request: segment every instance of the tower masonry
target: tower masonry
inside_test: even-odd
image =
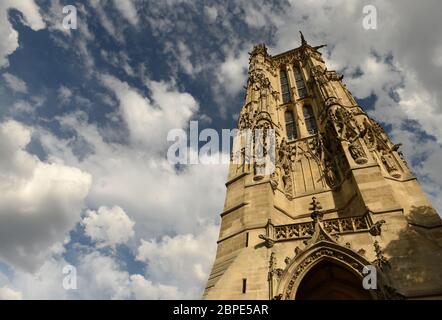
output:
[[[343,83],[343,76],[327,68],[319,50],[323,46],[310,46],[301,34],[302,46],[272,57],[263,44],[255,46],[251,51],[245,100],[239,115],[238,130],[273,129],[275,134],[274,169],[266,173],[253,159],[254,153],[247,148],[256,148],[257,142],[240,144],[233,152],[228,174],[224,210],[221,214],[221,224],[215,261],[204,294],[203,299],[367,299],[442,298],[442,221],[425,194],[406,162],[398,144],[394,143],[379,124],[366,114]],[[371,276],[368,288],[363,279]]]

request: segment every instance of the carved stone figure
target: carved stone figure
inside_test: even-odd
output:
[[[277,163],[276,165],[279,169],[282,176],[282,180],[284,188],[284,191],[287,197],[293,197],[292,167],[292,159],[291,161],[292,150],[290,145],[286,143],[285,139],[283,139],[277,151]]]
[[[335,126],[339,139],[344,140],[348,140],[346,141],[353,140],[359,134],[357,126],[354,118],[352,114],[343,107],[339,106],[334,109],[335,110],[331,114],[331,119]]]
[[[382,225],[386,223],[385,220],[381,220],[379,221],[378,221],[370,227],[369,231],[372,236],[379,236],[381,233],[381,229]]]
[[[398,171],[397,165],[395,161],[394,156],[390,153],[383,150],[381,150],[381,160],[384,165],[386,169],[393,177],[398,178],[401,176],[399,172]]]
[[[318,65],[313,68],[312,69],[312,75],[316,82],[324,100],[326,100],[330,98],[335,96],[332,85],[326,75],[326,70],[323,69],[322,66]]]
[[[356,141],[351,142],[348,148],[351,156],[357,164],[363,164],[367,162],[367,158],[365,153],[363,149],[358,140],[354,140]]]
[[[245,112],[241,114],[239,121],[238,127],[240,130],[251,129],[253,124],[253,122],[251,118],[250,119],[250,114],[247,112]]]
[[[320,142],[322,151],[321,153],[322,157],[323,175],[328,186],[333,189],[339,185],[340,181],[340,177],[339,170],[336,160],[340,153],[338,150],[337,139],[335,133],[335,129],[329,122],[326,127],[326,131],[324,135],[321,134],[318,141]],[[333,139],[334,136],[336,140]]]

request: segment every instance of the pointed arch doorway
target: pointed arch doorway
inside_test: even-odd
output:
[[[369,292],[362,287],[362,278],[361,278],[355,274],[339,264],[331,261],[327,259],[323,259],[308,271],[302,279],[296,293],[296,300],[351,300],[355,299],[360,300],[367,299],[365,300],[373,299]]]

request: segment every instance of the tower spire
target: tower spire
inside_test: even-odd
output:
[[[301,38],[301,43],[302,45],[306,45],[307,43],[307,42],[304,37],[303,33],[300,31],[299,30]]]

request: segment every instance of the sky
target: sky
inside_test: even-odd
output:
[[[442,147],[442,19],[442,2],[435,0],[346,1],[342,0],[266,1],[106,0],[79,1],[45,0],[1,0],[0,8],[0,299],[200,299],[213,261],[224,199],[227,166],[197,164],[177,167],[166,160],[168,132],[173,129],[188,129],[190,121],[198,121],[199,128],[233,129],[242,104],[247,75],[248,54],[256,43],[265,43],[272,55],[300,46],[299,29],[311,45],[328,44],[322,51],[328,67],[344,75],[344,81],[361,106],[386,129],[395,143],[401,143],[405,157],[438,211],[442,213]],[[77,29],[63,29],[63,6],[73,4],[77,10]],[[375,6],[377,16],[375,29],[364,29],[363,22],[365,5]],[[75,266],[76,288],[64,288],[68,267]]]

